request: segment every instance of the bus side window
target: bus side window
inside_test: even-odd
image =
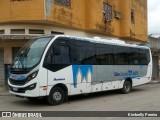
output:
[[[71,63],[74,64],[80,64],[80,56],[79,53],[80,55],[79,46],[76,46],[72,45],[70,47],[70,51]]]
[[[51,47],[48,53],[47,54],[45,61],[46,64],[70,64],[70,61],[69,48],[68,46],[63,46],[55,45],[57,46],[53,46],[52,49]]]
[[[49,50],[47,54],[46,55],[45,61],[44,62],[43,67],[53,72],[59,71],[59,70],[63,69],[71,64],[70,61],[70,52],[69,54],[70,49],[69,46],[53,45]]]
[[[78,64],[85,65],[92,65],[96,63],[95,54],[95,48],[93,44],[85,41],[81,42],[83,41],[78,42],[79,44],[76,43],[76,39],[74,42],[75,43],[70,45],[70,49],[71,63],[76,65],[76,64],[80,65]]]
[[[121,46],[115,46],[113,47],[114,59],[114,65],[128,65],[129,63],[128,56],[129,52],[129,48],[127,47],[122,46],[124,47]]]
[[[135,48],[130,48],[130,52],[128,58],[129,56],[129,64],[132,65],[140,65],[140,58],[139,49]]]
[[[111,45],[105,45],[97,44],[96,47],[96,54],[97,64],[104,65],[113,65],[113,48],[112,50],[113,46]]]
[[[48,64],[52,64],[53,62],[53,48],[50,48],[47,54],[46,55],[45,62],[43,63]]]
[[[86,65],[95,65],[96,63],[96,59],[95,46],[92,45],[94,44],[89,44],[82,47],[83,48],[83,52],[80,53],[82,53],[81,56],[82,60],[81,58],[81,64]]]
[[[54,47],[54,64],[70,64],[70,55],[69,52],[70,54],[69,46],[63,46],[57,45],[55,46]]]
[[[147,49],[140,49],[140,64],[143,65],[148,65],[150,61],[149,50]]]

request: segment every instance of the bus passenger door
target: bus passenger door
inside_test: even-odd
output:
[[[68,46],[64,44],[55,44],[51,46],[47,54],[46,55],[45,61],[43,66],[47,69],[47,85],[49,88],[47,92],[48,94],[50,91],[50,90],[54,85],[59,84],[65,84],[68,88],[68,82],[70,82],[71,78],[69,74],[71,74],[71,69],[69,53],[69,46]],[[68,89],[68,92],[70,92],[70,89]]]

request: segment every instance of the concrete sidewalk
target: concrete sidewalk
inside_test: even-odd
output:
[[[153,80],[149,83],[152,84],[156,84],[160,83],[160,80]]]
[[[5,87],[0,87],[0,96],[10,96],[12,94],[10,94],[8,89]]]

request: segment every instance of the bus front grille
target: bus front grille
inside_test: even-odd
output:
[[[25,84],[26,82],[26,80],[20,81],[22,80],[18,80],[10,79],[9,80],[12,85],[20,85],[20,86]]]

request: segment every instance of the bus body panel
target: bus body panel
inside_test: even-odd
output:
[[[87,74],[84,78],[84,76],[81,71],[82,69],[79,68],[76,75],[76,83],[74,83],[74,71],[72,66],[71,66],[64,69],[54,73],[50,71],[48,71],[48,86],[53,86],[61,83],[66,85],[67,86],[69,91],[69,95],[83,94],[86,93],[97,92],[101,91],[119,89],[123,87],[123,85],[124,81],[128,78],[131,78],[133,81],[133,86],[135,86],[143,84],[150,82],[150,79],[147,77],[150,76],[150,71],[147,69],[150,69],[150,67],[143,66],[143,72],[141,72],[142,70],[141,66],[136,66],[128,68],[128,66],[114,66],[115,69],[116,67],[116,73],[115,71],[107,73],[107,72],[104,71],[101,73],[105,74],[106,77],[109,76],[113,76],[118,73],[117,71],[121,72],[120,75],[121,76],[115,76],[115,80],[112,80],[113,77],[109,78],[106,79],[110,79],[108,80],[103,80],[104,76],[101,77],[100,75],[98,78],[100,80],[95,81],[96,79],[94,74],[98,74],[95,72],[98,70],[93,70],[92,75],[91,73],[89,69],[88,68]],[[127,72],[130,72],[131,71],[132,71],[132,75],[128,76],[125,74],[130,74]],[[110,67],[112,66],[106,66],[106,68]],[[95,65],[94,68],[96,68]],[[148,73],[145,72],[149,71],[148,72]],[[47,90],[50,91],[50,90],[51,89]],[[81,64],[80,67],[82,66]],[[68,73],[67,75],[65,74]],[[129,71],[127,70],[131,70]],[[69,71],[71,72],[68,72]],[[59,76],[60,75],[62,76]],[[49,92],[48,93],[49,95]]]
[[[48,78],[48,84],[46,85],[51,86],[52,86],[52,87],[57,84],[62,84],[66,85],[68,89],[68,93],[70,93],[70,89],[69,88],[72,83],[73,85],[73,79],[72,70],[72,66],[68,66],[70,67],[67,67],[63,69],[56,72],[51,72],[53,71],[48,70],[48,74],[46,78]],[[48,90],[47,88],[47,95],[48,95],[50,91],[50,86]]]
[[[133,79],[133,87],[137,86],[148,83],[151,81],[151,76],[152,72],[151,74],[152,70],[151,71],[152,68],[150,63],[147,67],[146,65],[145,68],[147,68],[147,72],[145,69],[142,73],[143,75],[145,70],[146,73],[145,76],[139,77],[135,79]]]
[[[34,97],[47,96],[49,95],[51,90],[55,85],[60,84],[66,85],[66,86],[68,90],[68,95],[73,95],[89,93],[104,91],[118,89],[124,88],[123,87],[124,82],[127,78],[131,78],[133,87],[147,83],[151,81],[152,69],[152,61],[151,52],[149,48],[129,45],[125,45],[106,43],[98,43],[91,40],[91,44],[104,44],[103,46],[108,45],[125,47],[129,47],[137,49],[146,49],[150,51],[150,63],[147,65],[106,65],[100,64],[102,65],[96,64],[91,65],[83,64],[79,65],[79,64],[68,65],[67,67],[60,69],[56,71],[52,71],[44,67],[45,58],[50,48],[53,44],[57,38],[61,37],[61,36],[57,36],[55,38],[50,41],[44,52],[38,67],[37,66],[38,72],[37,77],[30,81],[26,84],[22,86],[13,85],[8,81],[9,86],[17,88],[23,88],[32,84],[36,82],[37,84],[35,89],[33,90],[28,90],[24,92],[26,93],[19,93],[11,91],[9,91],[13,94],[28,97]],[[96,49],[95,50],[99,48],[96,45],[95,45]],[[74,39],[77,40],[82,38],[78,38]],[[99,59],[101,59],[99,55],[101,54],[98,54]],[[27,77],[31,72],[26,75]],[[44,87],[48,88],[44,90]],[[68,38],[66,36],[62,36],[63,37],[64,37]],[[76,37],[72,37],[70,38],[74,38]],[[84,39],[87,40],[89,39]]]
[[[97,69],[96,72],[97,70],[96,76],[97,74],[97,81],[101,82],[106,81],[113,81],[114,79],[114,73],[113,75],[114,71],[114,66],[112,65],[97,65]]]
[[[48,84],[48,79],[47,74],[48,76],[48,70],[42,67],[41,69],[40,67],[37,77],[37,81],[39,81],[39,95],[42,96],[46,96],[47,94],[47,92],[48,91],[44,90],[45,85],[47,88]]]

